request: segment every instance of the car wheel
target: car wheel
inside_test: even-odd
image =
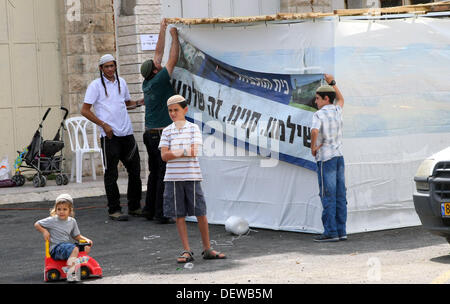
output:
[[[90,274],[89,268],[86,266],[82,266],[80,269],[81,279],[84,280],[88,278],[89,278]]]
[[[51,282],[56,281],[58,281],[60,278],[60,273],[59,271],[55,269],[52,269],[48,271],[46,275],[47,276],[47,280]]]
[[[446,237],[447,242],[450,244],[450,236],[448,237]]]

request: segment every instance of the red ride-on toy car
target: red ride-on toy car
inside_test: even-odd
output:
[[[64,279],[67,279],[67,271],[68,269],[66,260],[54,260],[50,255],[49,247],[49,243],[50,242],[46,241],[45,248],[45,258],[44,281],[56,281]],[[90,245],[90,243],[80,241],[76,244],[80,250],[78,257],[80,261],[80,275],[82,280],[91,277],[102,277],[102,270],[100,266],[96,260],[86,254],[83,247]]]

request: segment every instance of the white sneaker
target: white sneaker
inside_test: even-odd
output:
[[[71,282],[77,282],[81,281],[81,279],[79,275],[78,276],[76,272],[73,272],[75,273],[70,273],[72,274],[68,275],[68,281]]]

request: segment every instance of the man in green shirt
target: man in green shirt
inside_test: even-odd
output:
[[[146,130],[143,137],[148,153],[148,163],[150,172],[147,185],[146,203],[143,212],[143,216],[150,220],[154,218],[160,221],[160,223],[174,223],[173,219],[165,217],[163,213],[163,202],[164,184],[163,180],[165,175],[166,164],[161,158],[161,154],[158,147],[161,135],[163,129],[172,123],[172,121],[168,113],[167,100],[175,94],[170,79],[179,56],[179,47],[178,33],[176,27],[171,27],[169,31],[172,37],[171,47],[168,60],[165,67],[162,67],[161,62],[163,57],[165,44],[165,36],[167,27],[167,23],[164,18],[161,23],[160,31],[156,47],[154,59],[145,61],[141,67],[141,73],[144,78],[143,87],[144,97],[146,109],[145,118],[145,124]]]

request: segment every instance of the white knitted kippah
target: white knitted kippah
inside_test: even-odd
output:
[[[115,61],[115,59],[111,54],[107,54],[103,56],[102,56],[99,61],[99,66],[100,66],[108,62]]]

